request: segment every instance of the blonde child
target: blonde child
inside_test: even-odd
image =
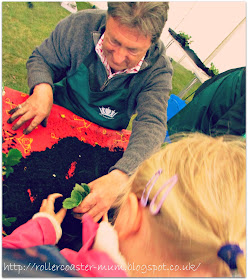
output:
[[[224,141],[223,137],[214,138],[196,133],[182,138],[178,142],[176,139],[143,163],[132,177],[129,184],[130,190],[121,209],[115,224],[115,228],[118,234],[120,250],[132,270],[128,271],[130,276],[185,277],[225,277],[231,275],[231,270],[238,269],[240,275],[245,276],[246,213],[246,153],[244,141],[240,138],[233,138],[228,141]]]

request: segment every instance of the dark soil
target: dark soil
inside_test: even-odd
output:
[[[17,217],[17,220],[9,227],[3,227],[7,234],[11,233],[17,227],[31,219],[33,215],[39,211],[42,200],[52,193],[57,192],[63,194],[63,198],[56,199],[55,210],[58,211],[62,206],[62,201],[67,197],[69,197],[72,190],[76,183],[88,183],[108,173],[109,168],[115,164],[123,156],[123,150],[117,150],[111,153],[108,148],[103,148],[99,146],[94,147],[81,141],[74,137],[69,137],[61,140],[50,149],[40,152],[33,152],[30,156],[21,159],[20,163],[14,167],[14,173],[10,174],[8,178],[3,181],[3,213],[8,217]],[[63,235],[72,236],[76,235],[81,237],[81,233],[82,227],[80,221],[73,217],[71,211],[67,211],[66,217],[62,225]]]

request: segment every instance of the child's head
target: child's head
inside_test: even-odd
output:
[[[246,225],[246,158],[245,143],[238,138],[226,141],[222,137],[214,138],[199,134],[193,134],[167,145],[142,164],[130,180],[130,193],[124,203],[116,222],[116,227],[120,237],[120,248],[128,262],[135,261],[141,265],[147,265],[157,263],[157,265],[167,264],[168,265],[167,270],[161,271],[162,276],[175,275],[176,265],[179,273],[183,276],[188,272],[186,265],[195,265],[190,272],[195,276],[225,276],[230,275],[230,270],[227,264],[217,255],[221,247],[226,244],[237,244],[244,251],[245,247]],[[161,187],[171,178],[175,179],[174,174],[176,178],[173,184],[169,184],[172,188],[166,197],[158,214],[152,215],[150,209],[150,203]],[[143,207],[140,202],[146,184],[147,186],[143,199],[151,189],[149,196],[147,206]],[[244,254],[239,254],[237,258],[237,266],[242,274]],[[160,192],[155,202],[155,206],[160,202],[166,190]],[[171,271],[168,266],[175,264]],[[153,182],[148,183],[151,177]],[[150,264],[148,259],[150,255]]]

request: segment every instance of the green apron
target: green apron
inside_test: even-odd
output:
[[[89,75],[87,67],[83,64],[81,64],[75,73],[55,84],[54,95],[54,103],[64,107],[76,114],[92,122],[104,127],[117,130],[122,129],[127,127],[130,119],[127,114],[128,89],[126,88],[118,89],[110,91],[96,92],[91,91],[89,84]]]

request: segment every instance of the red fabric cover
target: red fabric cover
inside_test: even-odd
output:
[[[22,128],[14,132],[11,128],[13,124],[7,124],[7,121],[10,116],[8,112],[19,104],[23,103],[28,97],[28,95],[12,89],[5,87],[5,92],[2,101],[2,119],[3,125],[2,129],[3,143],[3,152],[7,153],[10,148],[18,148],[22,153],[23,157],[25,157],[33,151],[43,151],[47,148],[50,148],[61,139],[69,136],[76,137],[80,140],[93,146],[98,145],[102,147],[109,147],[109,151],[114,151],[115,148],[121,148],[126,149],[131,133],[130,131],[124,130],[118,131],[104,128],[80,117],[68,110],[58,105],[53,105],[46,129],[40,125],[29,134],[25,135],[22,133],[24,128],[28,126],[30,122],[24,124]]]
[[[127,274],[104,252],[93,249],[91,249],[99,226],[87,213],[83,217],[83,246],[78,253],[70,249],[64,249],[59,252],[66,258],[69,263],[74,264],[77,271],[84,277],[127,277]],[[42,245],[54,245],[56,237],[55,231],[53,226],[49,219],[45,217],[38,217],[31,220],[19,227],[8,236],[2,239],[2,248],[21,249]]]

